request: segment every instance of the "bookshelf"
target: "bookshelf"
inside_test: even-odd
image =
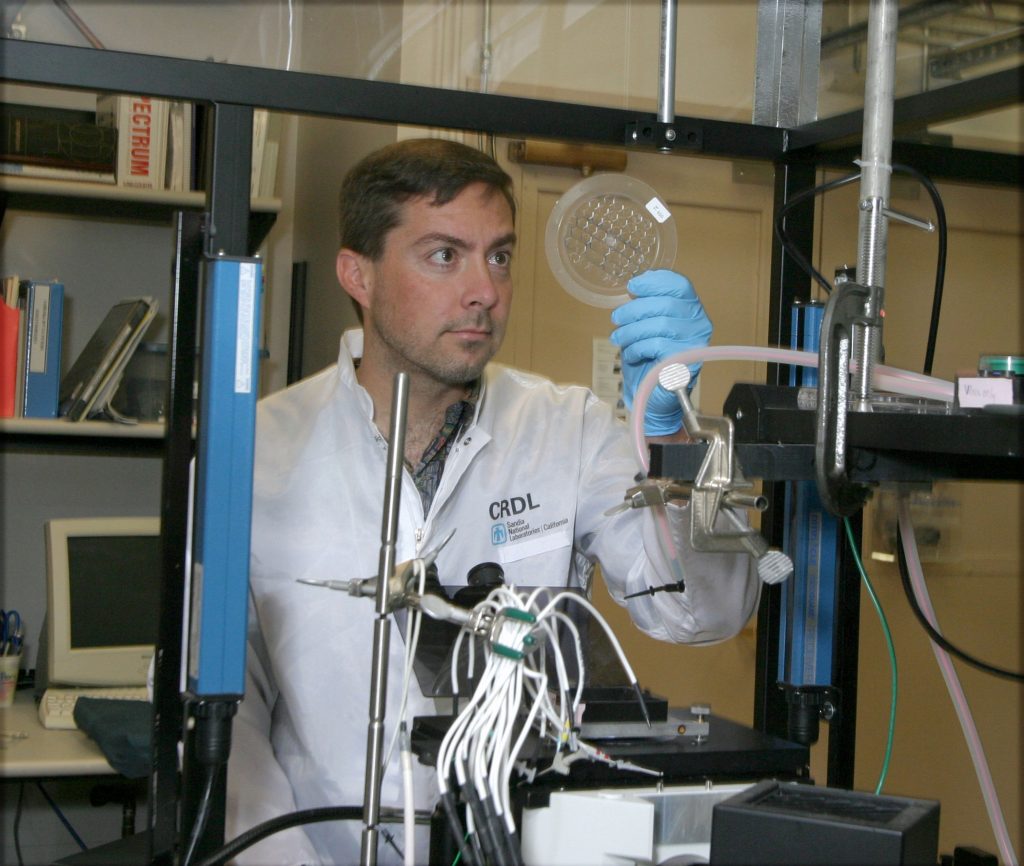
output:
[[[150,293],[160,300],[160,317],[147,334],[147,340],[167,341],[171,310],[175,214],[182,211],[203,212],[208,207],[206,193],[137,189],[108,184],[0,175],[0,252],[3,272],[41,278],[58,276],[67,286],[61,371],[65,373],[105,311],[119,298]],[[1,557],[5,607],[17,605],[29,626],[26,665],[34,664],[39,627],[45,611],[43,523],[50,518],[98,515],[157,515],[161,514],[162,472],[167,450],[167,431],[164,422],[129,424],[92,420],[71,422],[66,419],[0,418],[0,525],[4,539],[22,539],[22,544],[5,544]],[[254,248],[262,244],[281,209],[281,199],[258,198],[250,202],[249,242]]]
[[[206,194],[201,191],[182,192],[167,190],[149,190],[119,186],[114,184],[79,181],[65,181],[0,174],[0,219],[9,210],[31,211],[70,215],[88,218],[138,219],[153,222],[167,222],[175,210],[202,210],[206,205]],[[251,200],[250,235],[252,246],[259,247],[273,225],[282,205],[280,198],[255,198]]]
[[[0,419],[0,434],[13,435],[63,436],[98,438],[139,438],[143,439],[162,438],[165,432],[165,425],[158,422],[143,422],[136,424],[123,424],[94,420],[85,420],[77,422],[70,422],[65,419],[11,418]]]

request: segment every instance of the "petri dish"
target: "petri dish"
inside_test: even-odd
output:
[[[638,179],[618,173],[599,173],[583,179],[561,196],[552,210],[546,227],[545,248],[551,270],[562,287],[571,295],[592,306],[612,308],[628,299],[626,285],[633,276],[653,268],[671,268],[675,260],[677,236],[674,219],[653,188]]]

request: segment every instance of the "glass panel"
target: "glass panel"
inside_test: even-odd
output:
[[[440,87],[656,111],[658,98],[662,3],[657,0],[431,0],[340,2],[321,0],[145,0],[130,2],[30,0],[3,4],[3,28],[32,40],[80,46],[101,45],[109,49]],[[750,122],[756,48],[757,4],[754,0],[684,2],[677,4],[676,114]]]
[[[973,3],[912,0],[900,1],[895,86],[896,98],[929,91],[1021,66],[1024,41],[1024,5],[1014,2]],[[819,104],[819,117],[829,117],[860,108],[863,104],[868,8],[867,0],[824,0],[822,28]],[[1002,150],[1018,150],[1023,119],[1018,106],[929,127],[929,141],[965,147]]]
[[[309,0],[29,0],[1,4],[4,32],[39,41],[82,46],[101,45],[111,49],[331,75],[614,107],[650,114],[658,109],[663,3],[656,0],[359,0],[352,2]],[[959,0],[901,0],[896,96],[938,88],[1020,64],[1024,35],[1024,4],[1017,2],[964,3]],[[753,118],[759,0],[677,0],[675,114],[748,123]],[[822,40],[817,117],[829,117],[862,107],[868,0],[822,0]],[[987,149],[1016,149],[1024,119],[1015,107],[981,118],[966,119],[932,128],[939,141]]]

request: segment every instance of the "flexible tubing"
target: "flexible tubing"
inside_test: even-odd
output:
[[[719,360],[771,362],[799,366],[818,366],[818,353],[770,347],[708,346],[683,351],[662,360],[645,375],[636,392],[631,416],[636,460],[640,469],[645,475],[650,467],[643,427],[643,419],[647,401],[657,382],[662,369],[670,364],[677,363],[690,364],[698,362]],[[954,385],[947,381],[884,365],[874,365],[873,384],[883,391],[950,402],[954,400]]]
[[[1018,861],[1010,840],[997,793],[994,785],[981,741],[968,703],[957,674],[948,653],[934,641],[930,641],[932,649],[945,682],[962,728],[1003,863],[1007,866],[1018,866]],[[901,497],[898,506],[898,518],[903,547],[913,590],[919,606],[934,629],[938,631],[938,625],[924,578],[911,520],[909,503],[906,497]]]
[[[403,784],[403,825],[405,837],[404,842],[404,866],[416,866],[415,835],[415,802],[412,758],[409,743],[403,739],[400,756]]]

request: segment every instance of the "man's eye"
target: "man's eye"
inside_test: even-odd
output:
[[[498,251],[492,254],[491,259],[492,263],[500,267],[508,267],[511,263],[512,256],[510,252],[506,251]]]
[[[431,255],[431,259],[441,264],[450,264],[454,262],[456,258],[456,253],[454,249],[450,247],[437,250]]]

